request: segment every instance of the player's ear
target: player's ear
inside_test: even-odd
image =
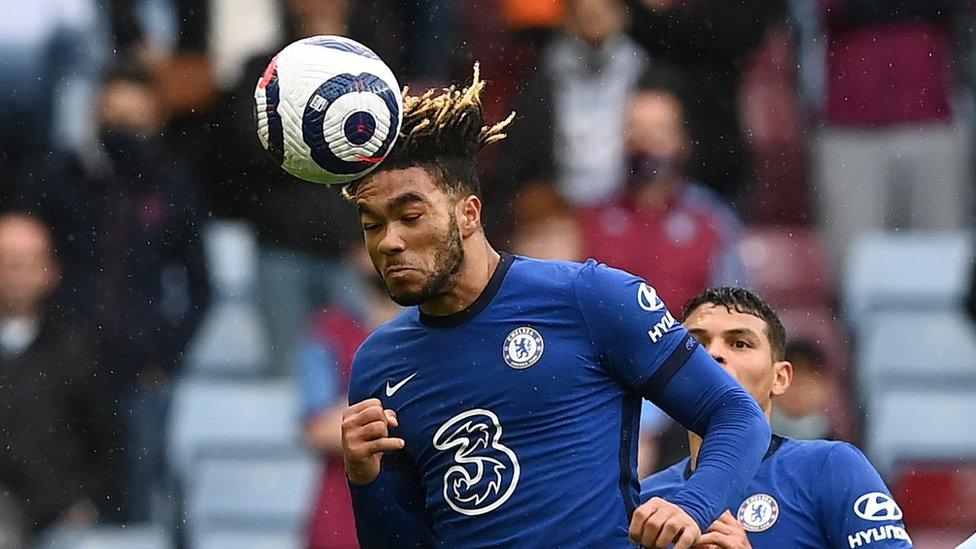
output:
[[[788,390],[792,382],[793,376],[793,365],[788,361],[779,361],[774,364],[774,377],[771,391],[773,396],[781,396]]]
[[[463,238],[467,238],[476,233],[481,227],[481,214],[482,204],[479,198],[475,195],[468,195],[458,201],[457,210],[457,217],[459,233]]]

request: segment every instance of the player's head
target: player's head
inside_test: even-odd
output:
[[[632,95],[628,105],[625,135],[625,149],[628,157],[629,181],[633,184],[647,184],[670,179],[679,179],[691,155],[692,147],[687,127],[681,93],[682,85],[678,75],[664,67],[656,67],[640,79],[637,90]]]
[[[12,315],[36,314],[40,305],[56,287],[59,279],[59,271],[54,256],[52,239],[48,228],[41,222],[23,213],[7,213],[0,216],[0,312]]]
[[[756,294],[746,289],[733,287],[720,287],[709,289],[692,298],[685,306],[683,325],[727,371],[755,397],[768,416],[771,412],[772,397],[782,395],[789,387],[792,380],[792,366],[784,357],[786,333],[777,313]]]
[[[388,294],[400,305],[418,305],[450,291],[463,264],[467,246],[486,245],[481,221],[481,200],[475,162],[475,155],[486,145],[504,138],[502,131],[511,121],[513,116],[490,127],[485,125],[481,93],[484,86],[476,64],[472,83],[464,89],[448,88],[437,96],[432,90],[419,97],[405,95],[403,122],[400,135],[390,154],[376,170],[343,188],[343,195],[359,209],[366,245],[374,266],[383,278]]]

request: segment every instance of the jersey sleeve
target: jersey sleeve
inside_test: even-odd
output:
[[[575,283],[576,298],[587,330],[602,363],[622,384],[643,396],[649,395],[667,383],[677,370],[681,368],[694,351],[698,344],[676,320],[650,284],[630,274],[590,260],[578,271]]]
[[[425,506],[423,489],[417,469],[408,453],[402,450],[384,455],[379,476],[371,483],[364,485],[350,484],[358,540],[363,549],[371,548],[404,547],[419,548],[436,547],[437,543],[432,528],[433,521]]]
[[[769,426],[757,403],[699,344],[674,318],[651,286],[633,275],[590,261],[581,269],[577,279],[577,298],[590,336],[603,364],[625,386],[650,400],[682,425],[704,438],[695,474],[668,500],[684,509],[704,531],[740,495],[754,475],[769,443]]]
[[[821,474],[823,480],[816,483],[820,490],[818,498],[822,525],[831,547],[849,549],[864,547],[907,548],[913,545],[905,529],[901,511],[879,474],[859,449],[847,443],[840,443],[830,449],[824,461]]]

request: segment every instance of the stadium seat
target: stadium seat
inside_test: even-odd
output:
[[[886,312],[873,315],[870,324],[864,327],[858,354],[858,387],[864,397],[868,398],[880,391],[905,387],[933,389],[968,389],[976,395],[976,328],[968,315],[958,312]]]
[[[170,534],[164,529],[154,526],[133,524],[118,526],[100,525],[89,528],[59,528],[45,533],[35,547],[40,549],[170,549],[174,547]]]
[[[210,535],[215,531],[226,532],[242,529],[254,534],[258,533],[295,536],[303,530],[314,499],[320,465],[315,456],[299,451],[276,454],[267,452],[262,456],[208,456],[197,461],[192,468],[187,486],[186,513],[191,537]],[[225,547],[238,547],[235,545],[221,545]]]
[[[778,307],[819,306],[829,303],[833,292],[832,269],[820,235],[811,229],[779,226],[765,226],[748,229],[740,245],[748,276],[766,300]]]
[[[268,344],[263,325],[258,312],[252,304],[242,301],[218,301],[209,309],[199,327],[186,353],[185,366],[187,371],[195,375],[214,377],[252,377],[264,374],[268,363]]]
[[[216,220],[207,224],[202,235],[210,278],[216,300],[233,299],[248,299],[253,291],[257,266],[256,237],[251,226],[244,221]]]
[[[262,381],[250,382],[205,380],[190,378],[181,380],[174,391],[168,435],[168,463],[172,472],[184,478],[190,464],[201,452],[235,448],[245,452],[255,448],[270,449],[296,448],[300,446],[300,413],[296,388],[288,381]]]
[[[868,325],[871,313],[884,310],[909,310],[913,311],[956,310],[962,307],[972,269],[972,234],[965,232],[912,232],[908,233],[872,233],[858,237],[852,245],[845,265],[842,292],[845,317],[856,330]]]
[[[976,401],[971,390],[956,390],[905,389],[882,392],[870,401],[866,415],[866,449],[873,462],[885,476],[889,476],[897,462],[921,460],[934,461],[950,456],[960,460],[976,460],[976,430],[972,427],[976,414]]]
[[[226,530],[210,531],[194,537],[190,546],[194,549],[304,549],[305,545],[303,536],[284,533],[251,532],[236,529]]]
[[[935,462],[899,463],[892,487],[894,495],[904,513],[906,524],[911,532],[913,528],[944,528],[971,529],[976,528],[976,461],[964,462],[945,459]]]

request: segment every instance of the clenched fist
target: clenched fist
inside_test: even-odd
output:
[[[383,453],[402,449],[406,443],[403,439],[389,436],[389,429],[398,426],[395,411],[388,409],[384,409],[380,400],[374,397],[349,406],[343,411],[342,424],[342,436],[343,456],[348,477],[353,484],[369,484],[379,475],[381,460]]]
[[[634,542],[649,548],[667,549],[673,543],[674,549],[688,549],[700,539],[701,533],[699,526],[682,508],[656,496],[636,509],[633,515],[629,531],[630,538]]]

